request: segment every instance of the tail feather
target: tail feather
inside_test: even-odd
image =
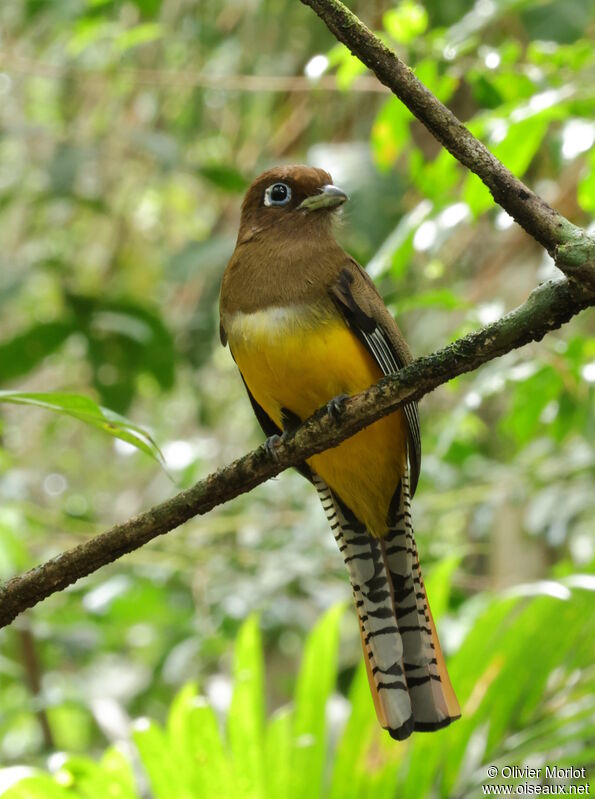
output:
[[[395,610],[401,635],[403,639],[404,661],[403,665],[412,702],[416,730],[435,730],[447,725],[460,716],[460,709],[450,681],[431,613],[419,564],[419,559],[412,527],[408,471],[403,476],[396,499],[394,518],[390,520],[389,532],[383,543],[386,565],[393,588]]]
[[[371,537],[363,526],[337,498],[320,478],[315,478],[315,483],[332,530],[349,572],[358,617],[365,660],[376,711],[381,725],[400,738],[406,738],[413,731],[413,720],[411,703],[403,670],[402,640],[396,624],[392,594],[384,563],[380,541]]]
[[[314,476],[314,481],[334,535],[349,571],[360,627],[361,638],[370,686],[379,723],[396,739],[406,739],[413,730],[430,730],[445,726],[461,714],[447,674],[423,585],[410,519],[408,475],[404,476],[395,504],[393,516],[387,537],[382,540],[373,538],[351,512],[318,476]]]

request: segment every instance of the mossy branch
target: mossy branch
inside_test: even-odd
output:
[[[456,376],[473,370],[489,360],[532,341],[540,340],[547,332],[559,327],[581,310],[595,303],[595,291],[565,279],[545,284],[534,290],[525,303],[493,324],[456,341],[438,352],[418,359],[397,374],[384,378],[377,384],[346,401],[341,418],[338,423],[322,408],[295,431],[282,438],[273,457],[263,446],[244,456],[170,499],[133,518],[0,585],[0,627],[8,625],[19,613],[127,553],[137,549],[152,539],[177,527],[196,515],[201,515],[315,454],[333,446],[411,399],[417,399]]]

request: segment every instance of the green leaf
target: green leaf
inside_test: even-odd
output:
[[[209,797],[231,795],[233,783],[228,754],[225,750],[220,731],[219,723],[212,708],[198,695],[195,683],[190,683],[181,689],[173,701],[168,718],[168,739],[170,749],[175,755],[177,765],[193,795]]]
[[[543,117],[531,117],[510,125],[502,121],[503,137],[497,144],[490,146],[491,151],[499,159],[518,177],[523,177],[538,150],[547,131],[549,120],[545,114]],[[494,201],[489,191],[476,175],[470,173],[466,178],[462,192],[464,201],[468,204],[474,214],[478,215],[485,211],[493,205]]]
[[[421,193],[426,197],[428,202],[433,201],[438,208],[443,207],[445,198],[452,194],[455,190],[459,181],[460,169],[458,161],[445,149],[441,149],[439,153],[432,161],[428,161],[427,157],[417,148],[411,151],[409,161],[409,174],[410,178]]]
[[[417,736],[405,767],[399,771],[399,799],[415,799],[435,793],[446,796],[453,795],[450,791],[435,792],[432,787],[441,778],[447,767],[458,773],[461,761],[465,754],[470,737],[477,724],[469,699],[475,689],[479,697],[493,678],[494,664],[494,654],[502,633],[500,625],[507,622],[510,613],[516,604],[516,600],[498,601],[489,602],[487,597],[482,597],[467,607],[465,621],[468,632],[463,644],[455,657],[448,660],[447,664],[453,686],[463,709],[463,717],[452,726],[428,736]]]
[[[352,713],[338,742],[333,762],[329,763],[329,744],[325,721],[325,705],[335,685],[338,629],[342,606],[332,608],[317,625],[307,641],[296,690],[295,712],[284,709],[269,722],[266,734],[266,787],[262,794],[268,799],[328,796],[332,799],[411,799],[432,796],[476,796],[486,764],[517,765],[538,754],[545,764],[587,766],[593,750],[584,744],[595,734],[593,718],[595,679],[591,667],[593,631],[592,604],[594,577],[572,574],[562,582],[534,583],[495,597],[479,596],[463,604],[457,619],[468,631],[459,652],[449,660],[449,670],[464,710],[461,721],[432,735],[415,735],[406,744],[396,744],[380,728],[376,720],[364,665],[361,661],[348,693]],[[142,722],[133,735],[155,799],[190,799],[253,795],[254,761],[225,751],[215,714],[190,683],[177,694],[169,714],[167,733],[153,722]],[[69,757],[54,778],[28,771],[13,776],[10,769],[0,770],[0,785],[10,785],[2,795],[11,799],[98,799],[137,799],[130,764],[122,754],[111,748],[98,764],[85,757]],[[235,722],[238,734],[262,736],[261,650],[257,622],[251,617],[243,626],[236,645],[234,714],[243,711],[248,717]],[[435,606],[445,605],[449,579],[456,562],[453,557],[433,572]],[[326,763],[330,780],[324,780]]]
[[[330,799],[358,799],[369,792],[371,775],[389,773],[392,779],[393,791],[386,794],[387,799],[392,799],[394,793],[394,785],[397,762],[395,755],[399,753],[385,732],[379,727],[371,695],[365,664],[362,658],[351,684],[349,694],[351,712],[344,731],[338,744],[333,768]],[[393,749],[387,752],[383,742]],[[383,795],[379,791],[377,799],[383,799]]]
[[[99,16],[94,18],[89,18],[83,17],[76,22],[71,29],[72,33],[66,45],[66,52],[70,55],[76,57],[80,55],[97,44],[100,40],[109,40],[113,35],[115,28],[115,24],[104,18]]]
[[[478,106],[482,108],[496,108],[504,103],[504,99],[497,86],[495,81],[491,80],[492,75],[486,75],[484,71],[480,72],[475,71],[467,75],[470,85],[472,86],[473,98]]]
[[[276,713],[268,723],[265,740],[267,797],[274,798],[292,796],[291,761],[294,721],[293,713],[287,708],[283,708]]]
[[[249,799],[260,799],[265,796],[264,727],[263,669],[261,642],[257,616],[252,615],[242,625],[235,646],[234,669],[234,690],[229,712],[228,727],[229,738],[237,780],[237,787],[242,797]]]
[[[58,784],[52,777],[41,773],[38,775],[26,777],[13,785],[1,794],[3,799],[80,799],[80,795]]]
[[[424,581],[434,621],[438,621],[441,616],[448,611],[449,601],[453,576],[459,566],[462,559],[462,555],[452,555],[444,559],[434,566]]]
[[[76,791],[78,796],[82,799],[99,799],[99,797],[110,797],[110,799],[137,799],[138,795],[134,789],[131,770],[128,763],[126,771],[122,766],[122,758],[119,769],[106,768],[107,759],[101,765],[86,757],[78,756],[76,757],[68,757],[56,774],[55,779],[63,785],[68,786],[70,791]]]
[[[162,25],[158,23],[144,23],[133,27],[120,33],[115,37],[114,42],[119,51],[123,53],[141,45],[159,40],[164,36],[164,30]]]
[[[162,0],[133,0],[133,4],[141,11],[144,16],[154,16],[158,14],[162,4]]]
[[[157,723],[147,720],[138,724],[133,733],[133,739],[150,782],[155,799],[195,799],[191,786],[185,780],[185,774],[179,769],[175,752],[169,744],[167,736]]]
[[[532,375],[516,385],[512,397],[512,402],[510,410],[502,419],[500,424],[503,430],[512,435],[517,443],[522,446],[531,441],[536,432],[542,425],[540,418],[544,409],[549,402],[556,400],[564,389],[564,382],[561,373],[549,365],[544,365]]]
[[[327,55],[330,67],[337,67],[336,72],[337,84],[343,91],[347,90],[358,76],[365,73],[367,68],[358,58],[351,53],[345,45],[340,43],[331,48]]]
[[[587,168],[579,182],[577,192],[578,201],[583,210],[588,213],[595,214],[595,148],[593,148],[590,153],[587,163]]]
[[[25,570],[30,564],[30,558],[23,533],[24,525],[24,514],[20,509],[8,507],[0,507],[0,581],[5,581],[19,572]]]
[[[405,145],[409,139],[409,126],[413,116],[400,100],[391,96],[384,104],[376,117],[372,128],[370,141],[373,155],[376,164],[381,171],[387,171],[395,162],[404,149]]]
[[[188,682],[173,699],[168,716],[167,727],[168,742],[170,750],[177,753],[177,764],[179,773],[183,775],[184,782],[198,793],[203,784],[196,772],[196,752],[192,750],[193,737],[190,731],[192,714],[197,696],[197,684]]]
[[[505,104],[517,103],[522,100],[529,100],[535,93],[535,85],[527,75],[520,74],[514,69],[505,69],[499,68],[498,71],[483,71],[472,76],[472,82],[474,89],[474,97],[479,90],[480,95],[482,87],[493,96],[494,92],[501,100],[492,106],[489,102],[486,106],[498,109],[495,113],[506,115],[508,110]]]
[[[198,168],[198,172],[201,176],[220,189],[228,193],[236,194],[240,194],[244,192],[248,186],[248,182],[244,176],[232,165],[219,163],[220,164],[213,163],[204,165]]]
[[[194,795],[209,797],[234,796],[235,792],[235,786],[234,771],[230,763],[230,753],[226,750],[221,737],[219,721],[214,711],[203,698],[198,698],[194,700],[189,717],[189,729],[188,746],[195,759],[195,772],[202,789]]]
[[[292,780],[294,787],[292,799],[316,799],[323,795],[322,788],[323,770],[326,752],[326,704],[333,690],[336,679],[339,622],[344,610],[344,604],[332,606],[317,624],[307,640],[298,677],[295,694],[295,713],[294,718],[292,768]]]
[[[382,23],[384,28],[394,41],[403,44],[407,44],[417,38],[426,31],[428,24],[428,15],[424,7],[413,0],[402,0],[397,6],[385,12],[382,18]]]
[[[391,303],[391,308],[394,308],[396,314],[400,314],[414,309],[432,307],[443,308],[449,310],[453,310],[470,307],[470,303],[466,301],[450,289],[444,288],[422,292],[409,297],[400,297]]]
[[[101,768],[108,772],[116,782],[120,793],[114,799],[136,799],[138,795],[135,786],[134,774],[130,762],[120,750],[114,746],[106,750],[100,761]]]
[[[92,365],[94,383],[105,405],[122,413],[129,405],[137,389],[138,375],[149,374],[163,390],[170,390],[174,385],[176,356],[173,339],[168,329],[156,312],[128,298],[113,300],[90,296],[69,294],[67,300],[77,319],[78,329],[86,336],[88,344],[88,357]]]
[[[591,64],[595,61],[595,55],[591,40],[587,38],[582,38],[570,44],[561,44],[551,41],[545,41],[535,40],[528,43],[526,56],[528,61],[541,66],[553,67],[558,71],[568,68],[577,72]]]
[[[370,142],[375,163],[381,171],[387,171],[396,161],[400,155],[407,152],[407,146],[410,142],[410,125],[414,118],[412,114],[398,98],[390,97],[385,102],[376,116],[372,129]],[[458,83],[457,79],[447,74],[439,73],[437,64],[431,60],[425,60],[418,63],[415,70],[417,77],[443,102],[447,102],[452,95]],[[387,14],[394,13],[390,10]]]
[[[459,82],[457,78],[446,72],[440,71],[438,63],[433,59],[426,59],[419,62],[415,68],[415,73],[419,80],[440,100],[445,104],[451,98]]]
[[[58,349],[71,334],[77,330],[74,320],[65,320],[34,325],[24,332],[17,335],[11,339],[0,343],[0,382],[5,382],[29,373],[43,360]]]
[[[124,417],[95,403],[92,399],[84,395],[56,392],[35,393],[12,391],[0,391],[0,403],[8,403],[33,406],[65,415],[73,417],[114,437],[125,441],[151,457],[165,467],[163,456],[150,434]]]

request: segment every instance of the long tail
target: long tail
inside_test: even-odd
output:
[[[431,731],[445,727],[460,716],[460,709],[447,672],[423,583],[411,522],[408,473],[402,480],[392,508],[393,515],[387,536],[382,540],[374,538],[318,476],[314,481],[332,530],[349,571],[360,627],[363,649],[370,686],[379,723],[397,740],[405,739],[414,731]]]

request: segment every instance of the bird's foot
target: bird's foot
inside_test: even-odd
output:
[[[346,394],[340,394],[329,401],[326,406],[329,417],[336,422],[339,420],[344,410],[345,402],[350,396]]]
[[[278,446],[283,442],[284,435],[273,434],[272,436],[268,437],[262,446],[267,455],[274,461],[278,461],[279,459],[277,451]]]

